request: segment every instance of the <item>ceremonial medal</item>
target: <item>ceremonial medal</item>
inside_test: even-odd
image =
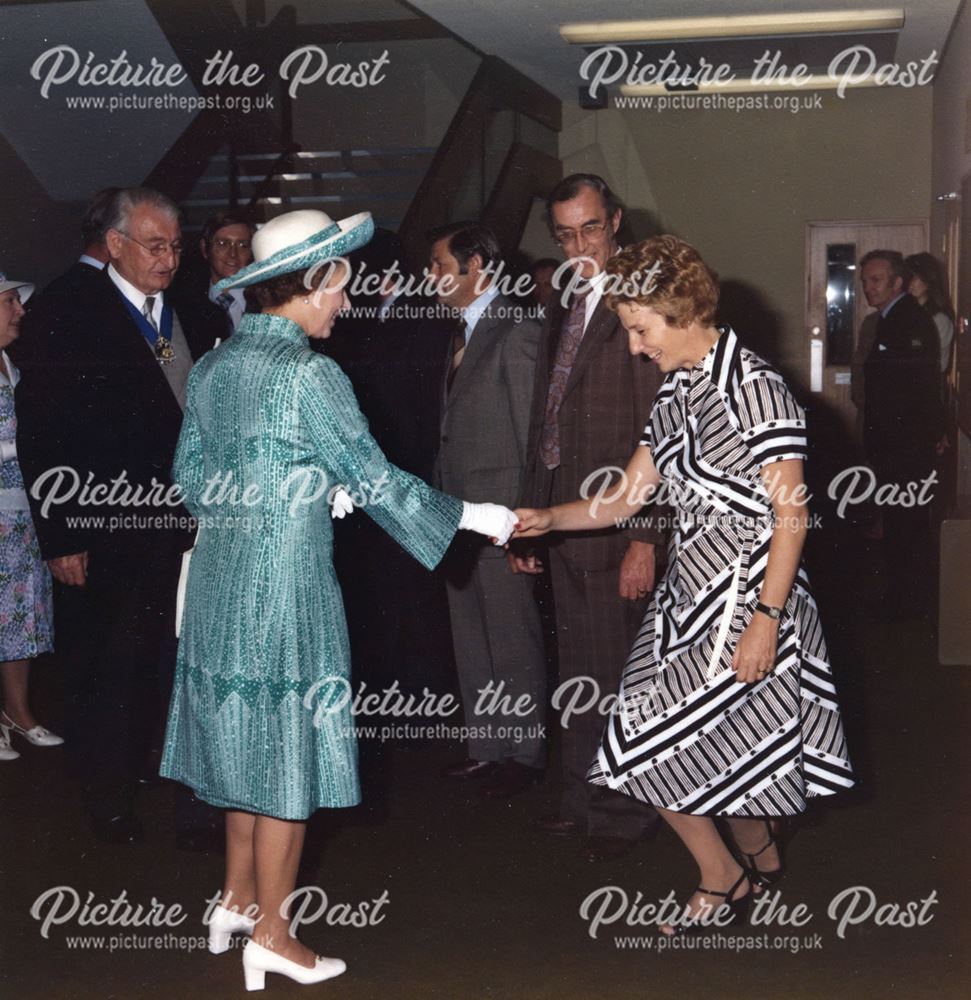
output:
[[[163,365],[167,364],[175,359],[175,353],[170,341],[166,337],[159,335],[154,346],[156,358]]]

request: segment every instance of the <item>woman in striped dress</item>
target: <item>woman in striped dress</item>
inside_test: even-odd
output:
[[[665,934],[696,929],[717,913],[720,923],[743,919],[750,897],[782,875],[772,819],[803,812],[807,798],[835,793],[853,785],[841,721],[817,610],[801,560],[807,520],[803,467],[806,447],[804,414],[776,370],[741,344],[732,329],[712,325],[718,294],[717,278],[691,245],[663,235],[625,249],[607,264],[607,300],[628,331],[631,354],[644,355],[668,374],[655,400],[649,426],[626,471],[626,488],[549,509],[520,511],[519,537],[612,525],[637,513],[660,484],[675,517],[666,576],[655,593],[627,663],[619,696],[588,778],[654,805],[694,855],[701,879],[678,927],[662,926]],[[715,826],[714,816],[726,817],[738,850],[730,851]]]

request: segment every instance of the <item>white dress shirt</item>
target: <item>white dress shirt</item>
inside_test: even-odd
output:
[[[461,311],[466,324],[465,335],[466,347],[471,339],[474,328],[482,314],[488,309],[492,302],[499,294],[499,288],[493,284]]]
[[[128,301],[132,303],[140,314],[144,315],[144,307],[146,300],[149,296],[142,292],[129,282],[114,268],[113,264],[108,264],[107,269],[108,276]],[[157,329],[161,330],[161,317],[163,305],[163,292],[154,293],[154,302],[152,310],[152,315]]]
[[[238,326],[246,307],[245,299],[243,289],[232,288],[227,291],[233,301],[229,304],[228,313],[234,332]],[[208,290],[208,298],[215,304],[219,305],[219,299],[222,293],[215,292],[215,285],[211,283]]]

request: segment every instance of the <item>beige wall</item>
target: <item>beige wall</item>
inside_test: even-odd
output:
[[[777,322],[779,342],[773,354],[792,376],[801,376],[805,294],[805,224],[809,221],[927,218],[931,199],[931,140],[932,96],[929,89],[898,89],[851,91],[845,100],[826,94],[822,109],[795,114],[785,111],[712,112],[584,111],[566,107],[561,149],[565,171],[589,170],[603,174],[630,208],[632,239],[659,231],[672,232],[695,244],[723,279],[746,284]]]
[[[964,4],[956,21],[933,86],[933,196],[960,191],[962,179],[971,173],[971,62],[968,57],[971,47],[971,5]],[[932,245],[938,253],[942,245],[945,214],[941,207],[935,203],[932,220]]]
[[[971,6],[965,2],[953,27],[942,63],[934,81],[933,132],[933,196],[960,191],[963,179],[971,172],[971,63],[967,57],[971,47]],[[971,440],[964,434],[959,434],[958,493],[966,498],[965,505],[971,508],[971,477]],[[932,215],[932,247],[938,255],[942,252],[945,221],[944,206],[935,202]],[[960,247],[961,256],[971,254],[971,246]]]

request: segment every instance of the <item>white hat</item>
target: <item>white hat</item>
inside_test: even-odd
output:
[[[254,262],[216,284],[214,290],[220,292],[233,288],[247,286],[311,267],[320,262],[342,256],[366,244],[373,236],[374,226],[370,212],[359,213],[335,223],[325,212],[317,210],[298,210],[275,217],[257,230],[252,239]]]
[[[35,285],[31,283],[9,279],[0,271],[0,294],[12,289],[21,289],[19,296],[21,303],[26,302],[35,290]]]

